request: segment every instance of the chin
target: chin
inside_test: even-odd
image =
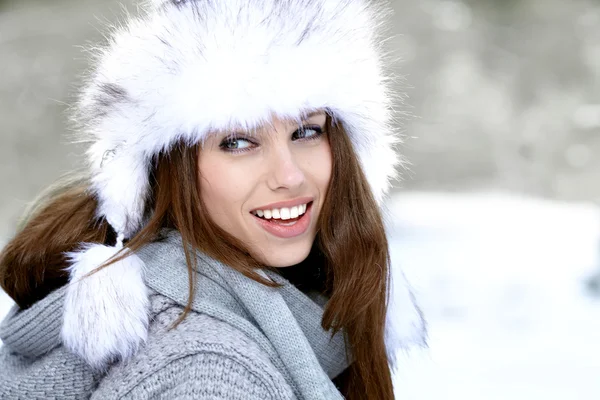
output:
[[[276,250],[264,251],[265,257],[260,257],[262,258],[261,262],[267,266],[278,268],[289,267],[300,263],[308,257],[312,246],[306,245],[308,246],[303,246],[292,249],[285,249],[281,248]]]

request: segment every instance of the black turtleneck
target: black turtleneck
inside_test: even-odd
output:
[[[307,258],[300,263],[292,266],[277,268],[277,271],[285,278],[293,284],[300,290],[305,293],[309,291],[316,290],[323,293],[325,286],[326,273],[322,254],[315,248],[313,249]]]

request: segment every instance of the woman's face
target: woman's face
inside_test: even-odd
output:
[[[242,131],[218,132],[207,139],[199,152],[199,182],[202,199],[213,222],[245,244],[254,258],[265,265],[275,267],[284,267],[298,264],[308,256],[317,232],[317,221],[322,208],[332,172],[332,156],[326,131],[326,113],[319,112],[310,115],[300,124],[274,118],[271,124],[260,128],[250,134]]]

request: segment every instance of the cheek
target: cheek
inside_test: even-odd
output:
[[[199,173],[198,175],[201,198],[212,220],[223,229],[230,231],[231,227],[231,220],[234,220],[240,213],[244,199],[244,175],[239,174],[236,170],[226,166],[223,162],[218,159],[211,159],[211,157],[205,157],[207,158],[199,162]]]
[[[317,151],[311,153],[310,161],[308,168],[315,183],[323,195],[328,189],[332,174],[333,163],[330,145],[328,141],[324,141],[322,145],[318,147]]]

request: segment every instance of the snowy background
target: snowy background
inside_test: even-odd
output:
[[[430,328],[431,360],[438,368],[434,378],[428,370],[412,370],[409,383],[397,377],[399,399],[509,399],[513,400],[600,399],[600,291],[594,291],[589,278],[600,275],[600,2],[589,0],[392,0],[394,38],[388,43],[403,60],[398,73],[406,77],[397,84],[407,96],[404,153],[411,163],[389,204],[394,217],[389,229],[393,259],[404,267],[427,316]],[[102,27],[123,15],[117,0],[0,0],[0,245],[11,237],[22,209],[45,186],[81,162],[80,149],[65,138],[65,112],[87,62],[78,46],[101,40]],[[0,318],[11,303],[0,291]],[[129,0],[124,7],[136,13]]]
[[[570,204],[512,195],[486,192],[465,194],[430,193],[412,193],[395,196],[390,203],[397,222],[390,228],[392,258],[402,265],[417,294],[429,322],[431,359],[438,368],[437,383],[432,384],[428,368],[410,376],[416,379],[407,387],[409,399],[495,400],[568,399],[587,400],[600,399],[600,299],[590,295],[586,283],[588,277],[600,263],[600,211],[595,205],[582,203]],[[404,391],[405,382],[398,380],[398,399]]]

